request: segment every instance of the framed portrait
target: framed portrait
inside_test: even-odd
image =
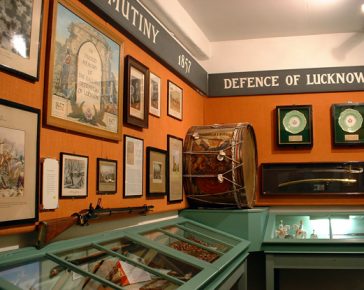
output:
[[[126,56],[125,67],[126,82],[125,87],[125,102],[124,100],[125,108],[124,119],[125,123],[135,126],[143,128],[148,128],[149,102],[149,69],[130,55]]]
[[[107,159],[97,158],[97,194],[115,194],[117,191],[117,160],[113,160]]]
[[[364,110],[364,103],[347,103],[345,104],[333,104],[331,109],[332,111],[332,115],[333,141],[334,145],[364,145],[364,128],[363,124]]]
[[[87,197],[88,193],[88,156],[77,155],[61,152],[60,157],[60,168],[61,166],[60,175],[60,198],[80,198]]]
[[[160,117],[160,113],[161,111],[160,107],[161,99],[161,82],[160,78],[156,75],[150,72],[150,87],[149,91],[150,91],[149,113],[157,117]]]
[[[41,44],[42,12],[43,0],[36,0],[30,1],[23,0],[21,1],[1,1],[2,11],[0,14],[0,27],[2,32],[0,40],[0,66],[4,69],[15,73],[30,79],[34,81],[39,79],[39,55]]]
[[[40,121],[40,110],[1,99],[0,100],[0,209],[0,226],[4,226],[20,224],[32,223],[38,220],[38,191],[39,187],[38,183],[39,173],[39,143]]]
[[[46,121],[48,125],[59,127],[64,129],[112,140],[121,140],[122,96],[123,88],[121,70],[123,58],[123,44],[113,35],[104,32],[98,24],[86,12],[79,9],[77,2],[68,0],[56,0],[53,4],[52,34],[49,64],[49,74],[48,79]]]
[[[146,195],[150,197],[160,196],[164,196],[166,193],[166,187],[167,181],[166,183],[167,154],[165,150],[160,149],[148,146],[146,152],[147,159],[147,163],[146,176],[147,176],[146,185],[147,188]]]
[[[167,114],[170,116],[179,120],[183,120],[183,90],[178,86],[172,82],[168,80],[168,103]]]
[[[168,202],[172,203],[175,202],[179,202],[183,200],[183,169],[182,165],[183,143],[183,139],[181,138],[170,135],[167,135],[168,164],[167,185],[168,183],[167,192]]]
[[[143,175],[144,141],[141,139],[126,135],[124,135],[124,171],[123,194],[124,197],[141,197],[143,194]]]
[[[277,131],[277,146],[306,146],[311,147],[313,144],[312,119],[312,105],[300,105],[298,106],[277,106],[276,109]]]

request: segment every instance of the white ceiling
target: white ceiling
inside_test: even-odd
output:
[[[364,15],[361,11],[361,6],[364,2],[364,0],[177,0],[191,17],[209,41],[213,42],[261,38],[309,35],[354,32],[364,32]]]

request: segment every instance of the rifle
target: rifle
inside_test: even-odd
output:
[[[94,208],[91,202],[88,209],[81,210],[80,212],[72,214],[70,217],[60,218],[44,221],[39,222],[37,226],[38,238],[37,237],[36,247],[39,249],[43,247],[49,243],[53,239],[71,227],[75,224],[83,226],[88,225],[89,220],[97,218],[100,216],[109,216],[113,214],[122,213],[133,213],[137,212],[142,214],[146,214],[147,212],[152,210],[155,207],[152,205],[146,205],[133,207],[111,208],[101,208],[101,199],[99,199],[96,207]]]

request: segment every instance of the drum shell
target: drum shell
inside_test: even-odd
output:
[[[254,206],[255,202],[256,178],[257,159],[255,134],[252,126],[247,123],[236,123],[232,124],[226,124],[206,126],[194,126],[189,129],[186,135],[183,153],[184,174],[183,183],[188,202],[191,207],[228,208],[250,208]]]

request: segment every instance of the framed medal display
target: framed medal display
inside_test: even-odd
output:
[[[312,105],[301,105],[297,106],[276,106],[277,126],[277,146],[307,146],[311,147],[313,145],[312,122]]]
[[[333,141],[334,145],[360,145],[364,144],[364,129],[363,125],[364,107],[364,103],[349,103],[345,104],[332,104],[332,119],[333,137]]]

